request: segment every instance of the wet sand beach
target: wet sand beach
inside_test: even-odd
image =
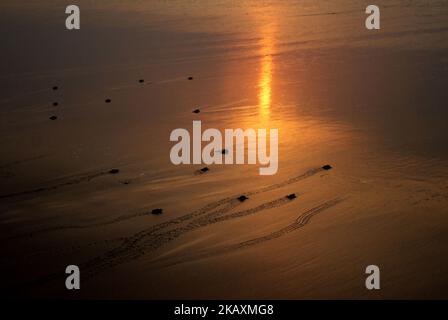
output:
[[[0,4],[2,48],[0,63],[0,149],[0,269],[4,277],[1,286],[10,297],[145,299],[448,299],[448,112],[446,108],[448,75],[448,3],[444,1],[375,1],[381,9],[381,30],[371,32],[364,27],[366,1],[149,1],[77,1],[83,15],[79,32],[64,29],[64,5],[57,1],[43,0],[24,5],[8,0]],[[259,165],[173,165],[170,160],[170,133],[177,128],[191,129],[197,119],[205,128],[277,128],[279,133],[279,166],[276,175],[259,176]],[[64,288],[66,265],[80,266],[82,289],[72,293]],[[365,267],[376,264],[381,269],[381,290],[365,290]]]

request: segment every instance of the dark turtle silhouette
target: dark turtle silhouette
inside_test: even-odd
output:
[[[332,169],[332,166],[330,165],[326,165],[322,166],[323,171],[324,170],[328,170]]]
[[[57,116],[52,116],[48,118],[51,120],[56,120],[57,118]]]
[[[192,113],[196,113],[196,114],[200,113],[200,109],[196,109],[192,111],[194,112]]]
[[[139,82],[140,83],[144,83],[144,79],[140,79]]]
[[[58,106],[58,102],[54,102],[53,105],[54,106]]]
[[[55,91],[58,90],[58,86],[53,86],[52,89],[53,90]]]
[[[237,198],[240,202],[243,202],[247,200],[248,199],[250,199],[244,195],[241,195],[241,196]]]
[[[193,78],[194,77],[190,76],[189,75],[188,80],[193,80]]]
[[[150,212],[154,215],[159,215],[163,213],[163,209],[159,208],[155,208],[157,209],[154,209]]]
[[[106,99],[105,101],[106,103],[110,103],[111,101],[111,99]]]
[[[119,169],[111,169],[109,172],[109,174],[118,174],[119,173]]]
[[[293,193],[286,196],[286,198],[290,200],[292,200],[298,197]]]

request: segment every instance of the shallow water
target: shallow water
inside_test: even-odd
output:
[[[367,31],[364,26],[366,1],[333,1],[138,1],[78,1],[82,14],[81,31],[69,32],[63,28],[64,6],[56,1],[38,1],[24,6],[11,1],[0,3],[3,47],[0,65],[1,161],[0,165],[1,229],[7,240],[2,247],[5,270],[18,267],[8,286],[54,273],[69,262],[81,264],[112,250],[116,260],[99,263],[106,280],[133,270],[154,287],[148,288],[134,280],[120,285],[121,294],[98,286],[85,296],[128,297],[365,297],[356,275],[341,272],[330,278],[309,276],[302,292],[288,284],[293,276],[312,270],[322,272],[323,265],[356,270],[378,258],[391,273],[385,297],[446,297],[446,258],[443,235],[448,226],[445,216],[448,186],[446,86],[448,74],[448,4],[441,1],[376,1],[381,9],[381,31]],[[201,120],[204,128],[279,128],[279,172],[273,176],[258,176],[258,166],[215,165],[204,175],[193,174],[201,165],[175,166],[169,161],[170,132],[177,128],[191,129],[193,120]],[[152,237],[140,239],[136,246],[114,245],[124,239],[131,241],[136,233],[225,198],[290,179],[328,163],[335,167],[331,172],[317,174],[298,185],[289,184],[257,196],[245,206],[259,208],[263,215],[206,225],[197,229],[192,227],[153,253],[134,259],[133,250],[146,250]],[[245,255],[234,257],[234,243],[268,234],[288,224],[298,211],[311,210],[339,197],[344,205],[327,206],[336,216],[292,236],[305,245],[298,254],[287,235],[247,249]],[[419,287],[395,281],[393,270],[423,256],[427,258],[406,275],[413,278],[413,271],[427,274]],[[216,248],[217,257],[160,269],[152,261],[164,256],[175,261]],[[246,280],[252,289],[227,288],[220,281],[241,281],[242,274],[230,272],[238,266],[256,271]],[[290,192],[303,194],[303,202],[298,201],[271,207],[268,203]],[[27,264],[20,257],[36,256],[36,252],[43,252],[36,273],[24,275]],[[202,270],[203,278],[196,276],[196,290],[176,289],[172,273],[180,284],[192,281],[191,271]],[[398,257],[385,249],[396,243],[417,243]],[[334,243],[348,243],[354,240],[372,250],[346,251]],[[277,284],[268,296],[263,286],[253,286],[262,278]],[[253,254],[273,268],[272,274],[253,264]],[[140,214],[159,207],[166,213],[159,218]],[[323,261],[307,256],[320,250],[329,258]],[[438,270],[441,280],[436,284],[427,269]],[[418,217],[423,212],[431,212],[423,227]],[[53,252],[82,245],[78,249],[54,256]],[[268,262],[257,256],[257,250],[265,251]],[[112,167],[121,169],[118,175],[106,174]],[[384,224],[384,216],[393,217],[391,224]],[[48,296],[58,290],[41,289]],[[232,206],[219,214],[236,212]],[[321,228],[333,230],[323,236]],[[145,272],[146,268],[155,268],[154,273]],[[57,114],[57,121],[47,120]],[[112,265],[103,270],[102,263]]]

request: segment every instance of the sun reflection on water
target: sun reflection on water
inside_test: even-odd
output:
[[[262,43],[261,56],[262,54],[261,63],[261,71],[259,80],[258,84],[259,90],[258,96],[259,102],[259,110],[260,116],[264,119],[268,118],[270,114],[272,94],[272,85],[273,63],[272,53],[274,48],[274,41],[273,37],[274,31],[271,25],[267,27],[262,34],[263,39],[261,45]]]

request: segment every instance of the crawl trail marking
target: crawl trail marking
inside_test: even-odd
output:
[[[80,266],[83,271],[84,277],[88,278],[100,272],[123,263],[131,261],[159,248],[169,242],[183,235],[188,232],[217,223],[251,215],[264,210],[282,206],[292,201],[284,197],[264,203],[256,207],[225,215],[223,215],[241,203],[235,198],[238,196],[232,196],[212,203],[194,212],[152,227],[146,230],[137,233],[129,237],[118,246],[107,252],[103,255],[93,259]],[[321,168],[316,168],[282,182],[257,189],[256,189],[245,194],[252,196],[277,189],[310,177],[324,170]],[[181,225],[181,224],[190,220],[199,217],[188,223]],[[164,230],[171,226],[176,226],[168,230]]]
[[[228,212],[241,204],[241,202],[237,200],[237,196],[232,196],[210,203],[203,207],[185,215],[156,225],[127,237],[121,237],[118,242],[117,239],[106,240],[108,244],[119,242],[114,247],[103,254],[96,257],[84,263],[78,264],[83,273],[83,277],[86,281],[98,273],[139,258],[157,249],[171,241],[174,240],[188,232],[217,223],[245,217],[259,212],[265,210],[282,206],[292,202],[286,197],[282,197],[262,204],[253,208],[239,211],[225,215]],[[245,193],[252,196],[275,190],[310,177],[322,171],[322,168],[316,168],[282,182],[253,190]],[[52,274],[23,285],[26,287],[42,285],[47,282],[60,279],[60,274]],[[108,224],[121,222],[135,217],[139,215],[128,215],[121,218],[112,220]],[[102,243],[107,243],[104,241],[98,241]],[[87,246],[96,245],[94,243]]]
[[[156,263],[160,263],[163,267],[167,267],[179,264],[198,260],[233,252],[248,247],[260,244],[264,242],[279,238],[307,225],[311,220],[312,217],[346,200],[342,198],[335,198],[306,211],[297,218],[294,222],[283,228],[263,236],[255,238],[232,245],[221,248],[208,250],[190,255],[185,255],[181,257],[173,258],[158,259],[152,260]]]
[[[192,221],[185,225],[176,228],[161,232],[157,232],[154,228],[139,232],[123,241],[119,246],[92,260],[80,265],[81,269],[83,270],[84,278],[89,278],[105,270],[118,265],[132,261],[150,252],[155,250],[168,243],[191,231],[217,223],[244,217],[248,216],[267,209],[279,207],[292,201],[283,197],[249,209],[240,211],[227,215],[221,216],[238,205],[239,201],[234,199],[232,202],[226,204],[221,208],[211,212],[205,216]]]
[[[44,233],[63,230],[92,228],[106,226],[130,220],[131,219],[147,216],[149,212],[138,212],[130,214],[123,215],[111,220],[92,224],[68,225],[63,225],[50,227],[34,231],[16,235],[6,238],[8,240],[35,236],[39,234]],[[203,207],[182,216],[151,227],[148,231],[154,232],[171,226],[176,225],[207,213],[225,204],[231,203],[238,204],[239,202],[235,202],[236,196],[231,197],[227,197],[208,204]],[[279,183],[273,184],[250,191],[245,194],[248,196],[253,196],[262,193],[272,191],[297,182],[312,176],[324,170],[321,168],[314,168],[302,174]],[[73,182],[68,182],[55,186],[54,189],[58,187],[75,183]],[[34,192],[46,191],[41,188]],[[32,193],[33,191],[19,193],[23,194]],[[52,190],[50,187],[45,190]],[[20,195],[18,193],[14,195]],[[81,248],[84,246],[78,246]]]
[[[45,187],[41,187],[34,189],[17,192],[8,194],[0,195],[0,199],[2,199],[20,196],[34,194],[42,192],[55,190],[61,187],[63,187],[78,184],[84,182],[88,182],[98,177],[111,174],[108,170],[106,171],[102,171],[86,175],[81,175],[71,180],[50,186]]]

